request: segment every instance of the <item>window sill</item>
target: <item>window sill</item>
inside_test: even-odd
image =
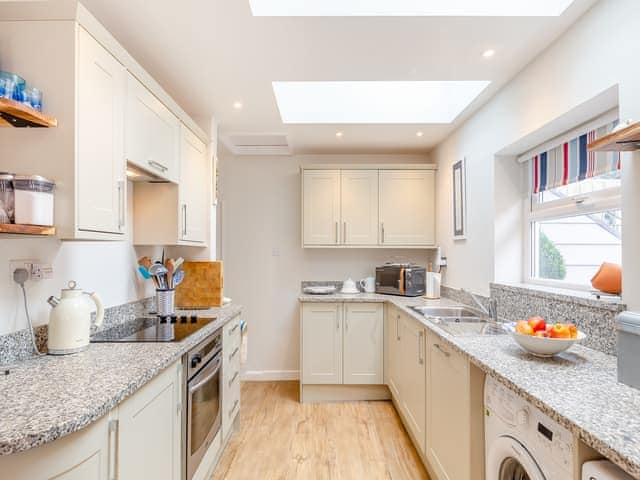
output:
[[[583,290],[577,290],[552,286],[529,283],[511,283],[507,284],[497,283],[490,283],[491,290],[497,289],[508,290],[515,294],[526,295],[546,299],[550,299],[558,301],[611,311],[618,312],[626,310],[626,306],[619,297],[604,297],[598,298],[589,291]]]

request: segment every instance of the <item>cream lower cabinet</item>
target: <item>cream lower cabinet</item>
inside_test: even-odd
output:
[[[182,437],[181,422],[181,382],[182,366],[179,360],[102,418],[81,430],[58,440],[24,452],[0,457],[0,478],[15,480],[110,480],[114,479],[127,480],[152,478],[156,480],[181,480],[182,466],[181,441]]]
[[[306,303],[302,305],[301,343],[302,383],[320,385],[324,384],[339,385],[383,385],[383,329],[383,305],[375,303]]]
[[[385,246],[435,246],[435,170],[380,170],[379,175],[379,213],[381,244]]]
[[[240,324],[242,318],[238,315],[227,323],[223,328],[223,361],[222,366],[223,374],[222,397],[222,438],[226,439],[232,431],[233,423],[239,412],[240,408],[240,367],[241,329]]]
[[[181,361],[170,367],[124,402],[118,408],[118,463],[119,478],[123,480],[143,478],[152,478],[156,480],[180,480],[183,462],[181,457],[182,433],[182,397],[181,384],[182,370]]]
[[[472,480],[484,478],[483,423],[482,395],[483,376],[479,370],[471,366],[469,362],[464,356],[445,344],[434,334],[429,333],[427,344],[427,400],[426,404],[427,422],[427,432],[426,457],[439,480]]]
[[[387,310],[385,320],[386,362],[387,366],[386,371],[386,382],[394,398],[399,402],[400,396],[400,385],[403,372],[402,365],[402,351],[400,342],[401,338],[400,332],[402,315],[399,310],[391,306],[387,306]]]

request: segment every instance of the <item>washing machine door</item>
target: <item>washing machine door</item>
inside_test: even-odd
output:
[[[486,469],[487,471],[486,480],[552,480],[546,478],[535,460],[522,444],[517,440],[509,436],[501,436],[491,443],[488,453]]]

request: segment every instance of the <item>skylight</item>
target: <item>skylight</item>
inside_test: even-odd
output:
[[[488,81],[302,81],[300,82],[273,82],[273,87],[282,120],[286,124],[409,124],[450,123],[489,85]]]
[[[560,16],[574,0],[365,0],[250,0],[253,16],[439,16]]]

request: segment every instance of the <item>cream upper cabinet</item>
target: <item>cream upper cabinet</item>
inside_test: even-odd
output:
[[[375,385],[383,383],[383,339],[384,323],[383,305],[379,303],[345,303],[344,308],[343,365],[343,384],[371,384]]]
[[[301,343],[302,367],[302,383],[309,384],[341,384],[343,380],[342,319],[343,308],[341,304],[331,303],[304,303],[302,307]]]
[[[470,364],[463,356],[446,345],[433,334],[429,334],[428,347],[428,362],[427,439],[427,458],[441,480],[471,480],[470,449],[471,428],[470,403]]]
[[[326,246],[337,245],[340,240],[340,170],[305,170],[303,174],[303,241],[304,245]]]
[[[392,394],[397,402],[401,397],[400,387],[402,372],[402,367],[401,331],[401,314],[399,310],[394,307],[388,307],[387,311],[385,337],[387,348],[385,359],[387,376],[386,382]]]
[[[182,472],[182,457],[181,453],[182,437],[181,421],[182,417],[182,396],[181,383],[182,367],[181,362],[177,362],[118,406],[118,478],[124,479],[151,478],[159,480],[180,480]]]
[[[126,88],[126,72],[123,66],[88,33],[84,29],[78,28],[77,102],[77,156],[76,169],[77,209],[76,232],[73,236],[77,238],[83,237],[83,232],[105,233],[121,236],[125,233],[126,219],[126,192],[124,148],[124,112]]]
[[[341,170],[341,244],[348,245],[378,245],[378,170]]]
[[[400,404],[407,423],[419,450],[423,453],[425,452],[426,434],[426,379],[425,371],[426,353],[426,329],[419,322],[402,313],[400,319],[400,350],[399,355],[400,363],[399,367],[400,379]]]
[[[137,79],[129,72],[127,82],[125,152],[127,161],[161,178],[175,183],[179,182],[179,164],[180,120]]]
[[[208,195],[210,182],[209,166],[206,145],[194,134],[182,124],[181,128],[180,167],[179,203],[180,226],[179,237],[182,241],[205,243],[207,239],[207,232],[209,224],[209,218],[210,200]]]
[[[389,246],[435,246],[435,175],[433,170],[381,170],[379,174],[379,214],[381,241],[382,245]]]

